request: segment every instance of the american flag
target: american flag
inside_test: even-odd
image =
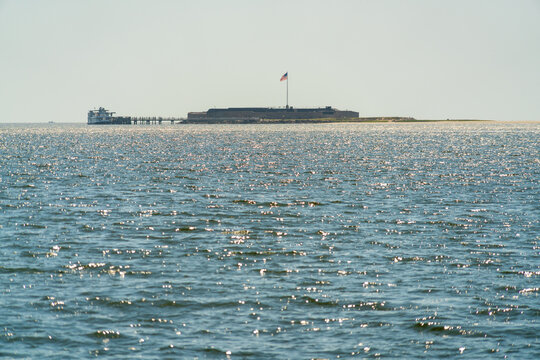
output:
[[[288,72],[286,73],[281,77],[280,81],[283,81],[288,79]]]

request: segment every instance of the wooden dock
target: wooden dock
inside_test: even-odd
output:
[[[129,119],[129,123],[133,125],[154,125],[156,124],[161,125],[164,121],[165,123],[170,122],[171,125],[177,123],[182,123],[186,120],[185,118],[163,117],[126,117]]]

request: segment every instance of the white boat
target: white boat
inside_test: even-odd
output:
[[[115,112],[109,111],[102,107],[98,108],[100,109],[94,110],[90,110],[88,113],[88,119],[87,124],[92,125],[99,125],[120,124],[131,124],[131,117],[114,117]]]

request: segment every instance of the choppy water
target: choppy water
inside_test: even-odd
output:
[[[101,356],[121,358],[417,358],[448,357],[481,358],[540,358],[539,330],[540,220],[540,124],[449,123],[443,124],[237,125],[88,127],[84,125],[1,126],[0,135],[0,357],[59,358]]]

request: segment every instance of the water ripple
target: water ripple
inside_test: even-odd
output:
[[[540,202],[540,126],[536,124],[476,123],[439,124],[375,124],[124,126],[0,126],[0,269],[2,320],[0,335],[0,357],[81,358],[92,356],[155,358],[354,358],[489,357],[538,358]]]

